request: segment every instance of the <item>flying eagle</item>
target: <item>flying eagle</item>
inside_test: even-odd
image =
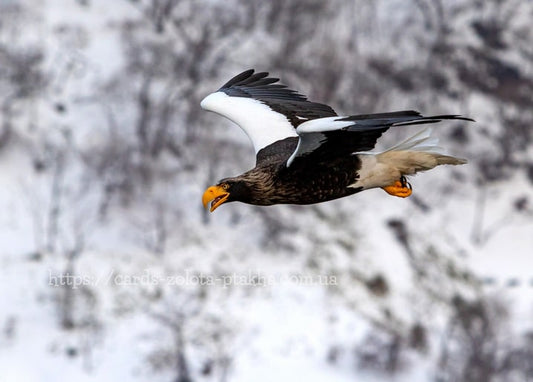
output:
[[[250,138],[256,152],[256,167],[238,176],[223,179],[216,185],[209,187],[203,195],[202,201],[205,208],[211,203],[210,212],[226,202],[236,201],[263,206],[278,204],[314,204],[339,198],[372,188],[381,188],[391,195],[405,198],[412,194],[412,189],[405,177],[444,164],[458,165],[466,163],[466,160],[447,155],[437,146],[438,140],[430,136],[431,130],[427,129],[383,152],[371,152],[380,136],[392,126],[399,126],[434,123],[443,120],[474,120],[456,115],[440,115],[425,117],[413,110],[373,114],[340,116],[328,105],[309,101],[307,97],[280,84],[266,72],[256,73],[252,68],[232,78],[217,91],[201,100],[201,107],[226,117],[241,127]]]

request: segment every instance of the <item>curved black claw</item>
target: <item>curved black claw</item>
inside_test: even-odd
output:
[[[400,180],[402,187],[406,187],[410,189],[411,190],[412,190],[412,186],[411,185],[407,180],[405,177],[405,176],[402,175],[400,179]]]

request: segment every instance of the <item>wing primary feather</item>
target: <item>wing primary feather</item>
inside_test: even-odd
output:
[[[408,111],[403,111],[387,113],[356,115],[336,119],[336,121],[353,121],[355,126],[357,126],[361,129],[370,129],[388,126],[400,126],[438,122],[442,120],[457,120],[474,121],[473,119],[456,115],[447,115],[423,116],[415,111],[412,110]]]
[[[258,80],[253,83],[247,85],[247,86],[252,87],[256,87],[263,86],[275,83],[276,82],[280,80],[276,78],[264,78],[259,80]]]
[[[443,121],[440,119],[432,119],[428,120],[420,120],[414,121],[400,122],[392,124],[391,126],[402,126],[413,125],[424,124],[437,123]]]
[[[259,72],[261,73],[256,73],[247,78],[240,82],[235,85],[242,86],[249,86],[255,82],[260,80],[268,76],[268,73],[266,72]]]
[[[423,117],[426,118],[444,120],[463,120],[473,122],[475,122],[475,120],[471,118],[460,116],[462,115],[435,115],[437,116]]]
[[[408,110],[404,111],[400,111],[383,113],[371,114],[366,114],[349,116],[342,118],[338,119],[338,121],[354,121],[358,120],[379,119],[393,118],[408,117],[422,117],[420,113],[416,111],[412,110]]]
[[[254,69],[249,69],[235,76],[223,85],[222,84],[221,89],[227,88],[231,87],[240,82],[251,76],[254,73]]]

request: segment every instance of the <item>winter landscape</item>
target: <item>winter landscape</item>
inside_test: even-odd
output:
[[[305,0],[62,0],[0,0],[0,281],[0,381],[171,381],[175,382],[322,381],[431,381],[442,382],[533,381],[533,27],[533,2],[526,0]],[[203,209],[200,196],[209,184],[252,168],[255,160],[248,138],[236,125],[199,107],[200,100],[235,75],[249,68],[265,71],[318,102],[329,103],[338,113],[357,114],[415,109],[427,115],[460,114],[474,118],[477,122],[444,121],[434,127],[435,134],[450,153],[468,159],[468,165],[441,167],[410,179],[414,195],[405,199],[391,197],[380,189],[317,205],[258,207],[237,203],[226,204],[212,214]],[[410,126],[390,129],[379,142],[380,150],[422,129]]]

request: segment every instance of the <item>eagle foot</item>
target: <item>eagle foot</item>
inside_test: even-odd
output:
[[[395,196],[405,198],[405,197],[409,197],[412,193],[412,187],[410,183],[408,182],[404,176],[401,176],[400,180],[395,181],[393,184],[382,188],[384,190],[389,194]]]

